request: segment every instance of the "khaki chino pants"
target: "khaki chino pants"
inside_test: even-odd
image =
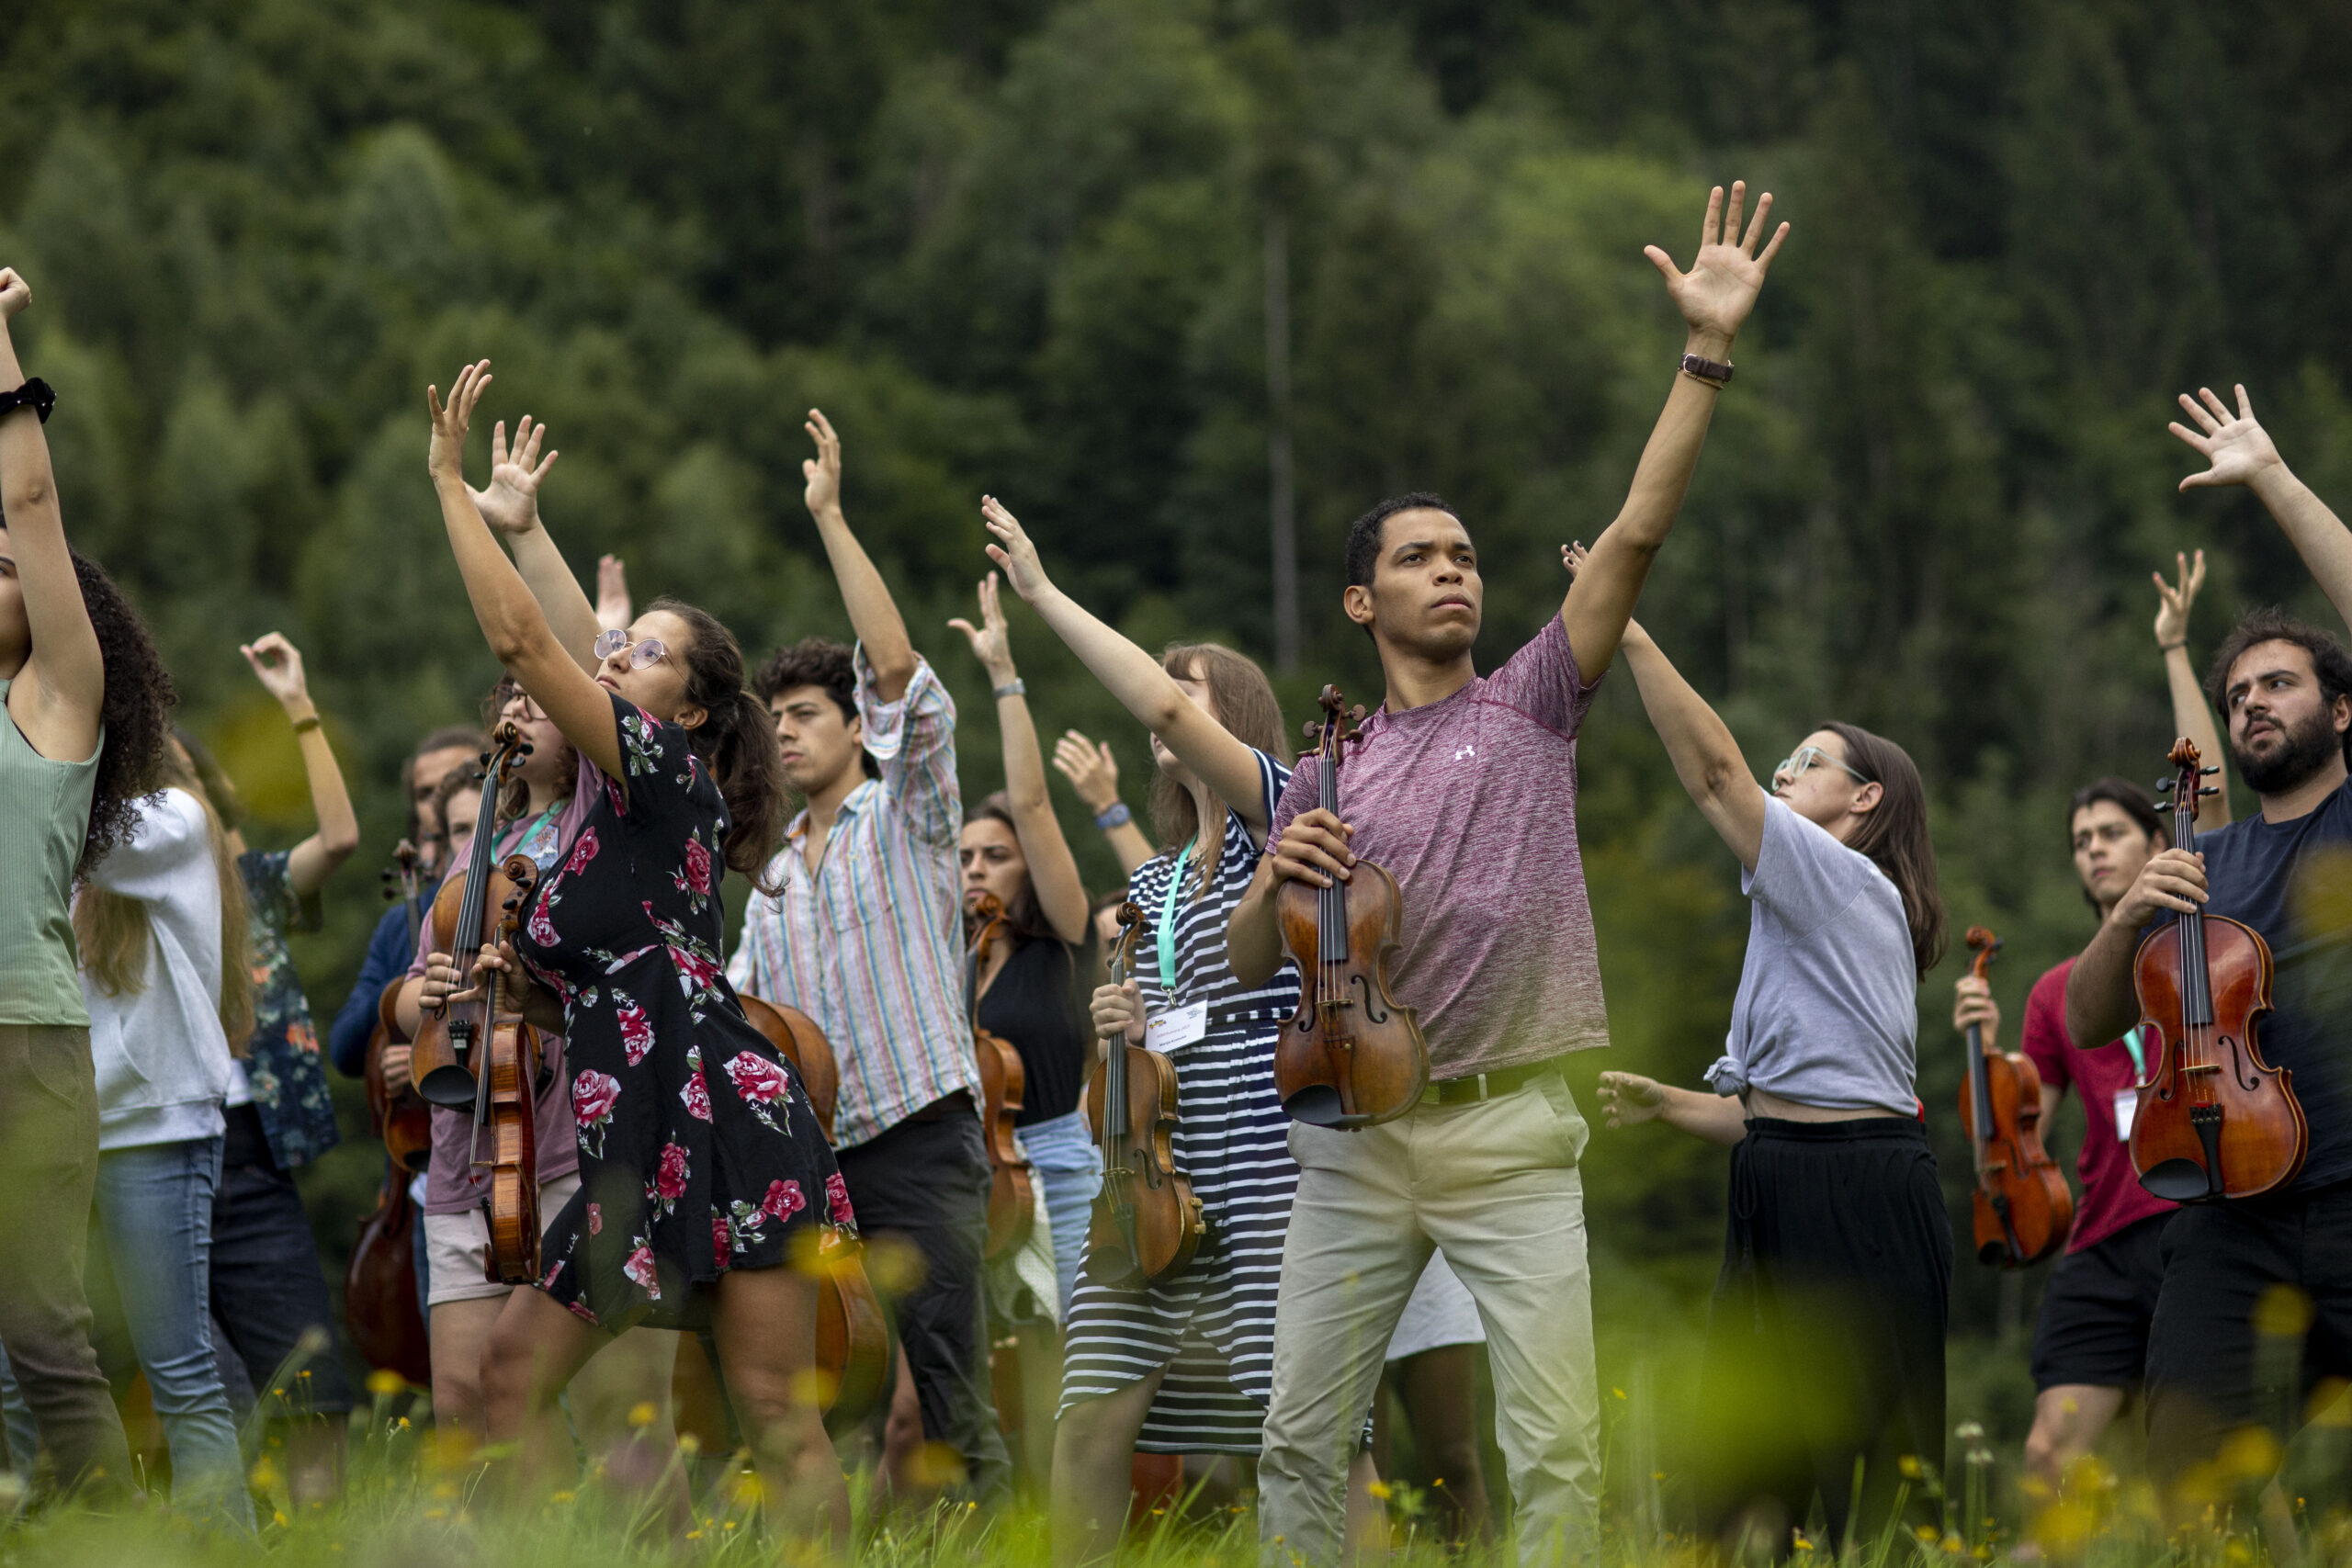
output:
[[[1293,1123],[1289,1146],[1302,1171],[1287,1234],[1275,1324],[1272,1395],[1260,1468],[1261,1546],[1268,1563],[1327,1565],[1339,1561],[1345,1515],[1345,1479],[1396,1322],[1434,1245],[1476,1298],[1486,1330],[1497,1400],[1497,1432],[1517,1506],[1517,1536],[1522,1565],[1583,1554],[1592,1543],[1600,1484],[1599,1410],[1579,1157],[1589,1133],[1565,1079],[1550,1074],[1495,1100],[1417,1110],[1394,1122],[1353,1134]]]

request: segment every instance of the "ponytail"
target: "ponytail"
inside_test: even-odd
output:
[[[681,653],[686,672],[685,700],[707,714],[704,723],[687,731],[692,750],[711,771],[727,807],[729,827],[723,843],[723,863],[749,879],[756,890],[773,895],[781,889],[768,878],[768,868],[785,837],[786,795],[770,714],[745,688],[744,662],[739,645],[725,626],[703,609],[664,596],[647,607],[674,615],[688,626],[692,641]]]

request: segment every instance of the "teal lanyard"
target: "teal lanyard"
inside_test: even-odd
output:
[[[2144,1083],[2146,1078],[2144,1057],[2140,1028],[2136,1026],[2122,1038],[2122,1043],[2130,1053],[2134,1064],[2133,1085],[2137,1087]]]
[[[1164,993],[1171,1004],[1176,993],[1176,956],[1175,924],[1180,891],[1191,852],[1198,841],[1196,837],[1179,853],[1164,896],[1161,915],[1157,932],[1157,948],[1159,975]]]

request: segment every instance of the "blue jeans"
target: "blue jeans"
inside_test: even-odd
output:
[[[172,1456],[175,1502],[194,1513],[252,1530],[254,1521],[236,1429],[212,1345],[209,1297],[212,1213],[223,1140],[215,1138],[137,1146],[100,1154],[96,1195],[99,1227],[131,1338]],[[10,1377],[5,1391],[14,1427],[21,1400]]]
[[[1067,1323],[1078,1275],[1085,1255],[1092,1201],[1102,1183],[1102,1160],[1081,1111],[1019,1128],[1019,1135],[1038,1177],[1054,1239],[1060,1318]]]

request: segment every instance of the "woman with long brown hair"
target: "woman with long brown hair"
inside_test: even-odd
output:
[[[1706,1523],[1731,1541],[1782,1551],[1818,1492],[1835,1543],[1878,1532],[1894,1505],[1905,1469],[1939,1461],[1944,1447],[1944,1338],[1952,1256],[1949,1220],[1916,1096],[1917,985],[1941,955],[1946,937],[1922,780],[1901,746],[1848,723],[1824,723],[1772,772],[1770,792],[1756,785],[1733,734],[1635,623],[1621,645],[1647,711],[1694,803],[1739,859],[1754,906],[1749,942],[1723,1056],[1709,1069],[1706,1091],[1668,1086],[1632,1073],[1603,1073],[1598,1089],[1612,1129],[1656,1119],[1732,1150],[1729,1229],[1702,1372],[1702,1397],[1721,1446],[1694,1466],[1707,1477]]]
[[[559,867],[540,882],[514,944],[468,963],[476,987],[491,968],[505,973],[526,1021],[564,1034],[582,1184],[545,1226],[543,1279],[507,1298],[484,1358],[482,1403],[492,1442],[521,1441],[526,1462],[542,1465],[565,1447],[553,1402],[590,1357],[628,1326],[707,1326],[772,1517],[791,1534],[847,1550],[846,1484],[808,1386],[815,1358],[818,1279],[788,1264],[802,1230],[855,1224],[836,1165],[801,1078],[747,1020],[723,972],[719,949],[725,871],[759,877],[784,832],[782,766],[768,717],[745,689],[741,650],[720,623],[692,605],[659,598],[625,630],[605,630],[542,527],[517,536],[510,561],[462,478],[469,417],[490,379],[485,361],[461,370],[447,403],[431,389],[428,462],[451,547],[491,651],[579,754],[588,811]],[[434,954],[424,977],[424,1004],[439,1008],[465,983],[448,954]]]

